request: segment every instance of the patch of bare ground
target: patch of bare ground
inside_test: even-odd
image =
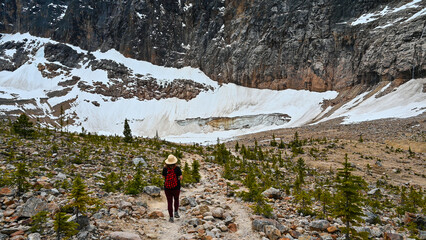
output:
[[[286,143],[293,140],[296,131],[301,139],[308,139],[307,143],[304,147],[305,153],[299,156],[303,158],[309,166],[323,172],[340,168],[346,154],[348,154],[349,161],[355,164],[357,170],[356,174],[364,176],[368,182],[373,183],[380,179],[385,179],[390,183],[398,185],[418,185],[426,188],[426,113],[419,116],[405,119],[388,119],[371,121],[353,124],[341,124],[341,118],[319,124],[295,128],[283,129],[258,133],[240,137],[236,140],[227,143],[228,148],[233,148],[237,141],[241,145],[252,146],[255,138],[262,148],[273,149],[270,145],[273,134],[278,144],[281,140]],[[327,139],[325,143],[319,143],[310,139]],[[282,149],[283,154],[291,154],[290,149]],[[319,154],[310,154],[310,149],[317,149]]]

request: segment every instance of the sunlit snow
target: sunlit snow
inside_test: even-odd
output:
[[[51,78],[44,78],[37,66],[48,62],[44,55],[44,44],[48,42],[57,43],[49,39],[34,37],[28,34],[4,34],[0,40],[0,44],[9,41],[21,41],[27,39],[26,48],[38,48],[34,56],[30,56],[31,60],[13,72],[0,71],[0,98],[13,100],[26,99],[34,99],[37,106],[31,104],[21,105],[0,105],[0,115],[7,111],[39,108],[48,117],[52,118],[53,107],[68,101],[71,101],[71,108],[65,111],[65,115],[69,116],[73,115],[77,116],[73,125],[66,127],[70,130],[80,132],[82,128],[90,132],[122,135],[124,119],[128,118],[133,135],[153,137],[157,131],[161,138],[182,143],[194,142],[205,143],[215,143],[217,138],[222,140],[231,139],[237,136],[261,131],[289,127],[296,127],[312,123],[329,112],[333,108],[322,109],[323,100],[336,98],[338,94],[335,90],[321,93],[302,90],[285,90],[279,91],[241,87],[234,84],[219,84],[209,78],[198,69],[187,67],[179,69],[157,66],[150,63],[125,57],[114,49],[103,53],[98,51],[92,53],[98,59],[108,59],[129,67],[132,73],[151,77],[161,83],[169,83],[176,79],[189,79],[209,87],[208,90],[200,92],[195,98],[188,100],[173,98],[140,101],[136,98],[114,98],[84,91],[74,84],[64,96],[51,97],[45,102],[40,99],[47,98],[47,93],[65,89],[56,83],[74,76],[80,77],[80,81],[90,85],[94,82],[110,83],[106,71],[100,69],[93,71],[86,65],[71,70],[70,76],[61,75]],[[405,83],[389,94],[376,98],[377,94],[366,99],[367,93],[360,95],[337,110],[323,121],[344,116],[344,123],[350,123],[383,118],[406,117],[418,115],[426,111],[426,93],[422,92],[426,79],[416,79]],[[280,124],[268,122],[253,125],[248,123],[246,128],[226,130],[210,125],[200,125],[194,120],[185,125],[178,124],[179,121],[185,121],[189,119],[234,118],[261,115],[281,114],[289,116],[289,121]],[[78,52],[87,53],[77,47],[71,46]],[[36,43],[29,46],[33,39]]]

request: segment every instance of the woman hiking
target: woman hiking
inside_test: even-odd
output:
[[[166,166],[163,169],[162,174],[165,180],[164,187],[167,200],[169,216],[169,222],[174,222],[174,217],[179,218],[178,210],[179,206],[179,197],[181,185],[180,182],[182,179],[182,172],[180,168],[176,164],[178,160],[174,155],[169,155],[165,162]],[[173,213],[173,205],[175,210]],[[173,203],[174,200],[174,205]]]

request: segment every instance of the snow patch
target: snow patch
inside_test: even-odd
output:
[[[417,4],[421,2],[421,0],[413,0],[413,1],[402,6],[394,9],[391,9],[387,6],[382,10],[380,12],[372,13],[367,13],[362,15],[357,19],[351,23],[352,26],[356,26],[356,25],[368,23],[376,20],[379,18],[384,16],[388,14],[392,14],[397,12],[411,8],[416,8],[420,6]]]
[[[5,55],[9,57],[9,58],[13,58],[14,54],[16,53],[16,49],[8,49],[6,50],[5,51]]]

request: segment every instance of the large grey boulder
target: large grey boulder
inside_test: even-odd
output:
[[[318,220],[316,221],[312,221],[309,225],[310,228],[314,230],[321,231],[325,231],[329,226],[330,228],[330,223],[326,220]]]
[[[289,230],[288,229],[288,228],[281,224],[275,220],[271,219],[262,218],[260,219],[256,219],[252,221],[252,229],[256,231],[264,231],[264,227],[268,225],[272,225],[276,227],[282,233]]]
[[[135,166],[138,166],[140,163],[140,165],[146,167],[144,166],[148,166],[147,165],[146,161],[141,157],[137,157],[139,158],[134,158],[132,161]]]
[[[153,197],[159,197],[161,192],[161,188],[160,188],[156,186],[148,186],[144,187],[143,191],[149,195]]]
[[[31,198],[27,200],[27,201],[23,206],[18,214],[18,216],[23,217],[28,217],[28,218],[32,217],[38,213],[42,211],[47,211],[48,209],[47,203],[44,201],[36,197],[31,197]]]

